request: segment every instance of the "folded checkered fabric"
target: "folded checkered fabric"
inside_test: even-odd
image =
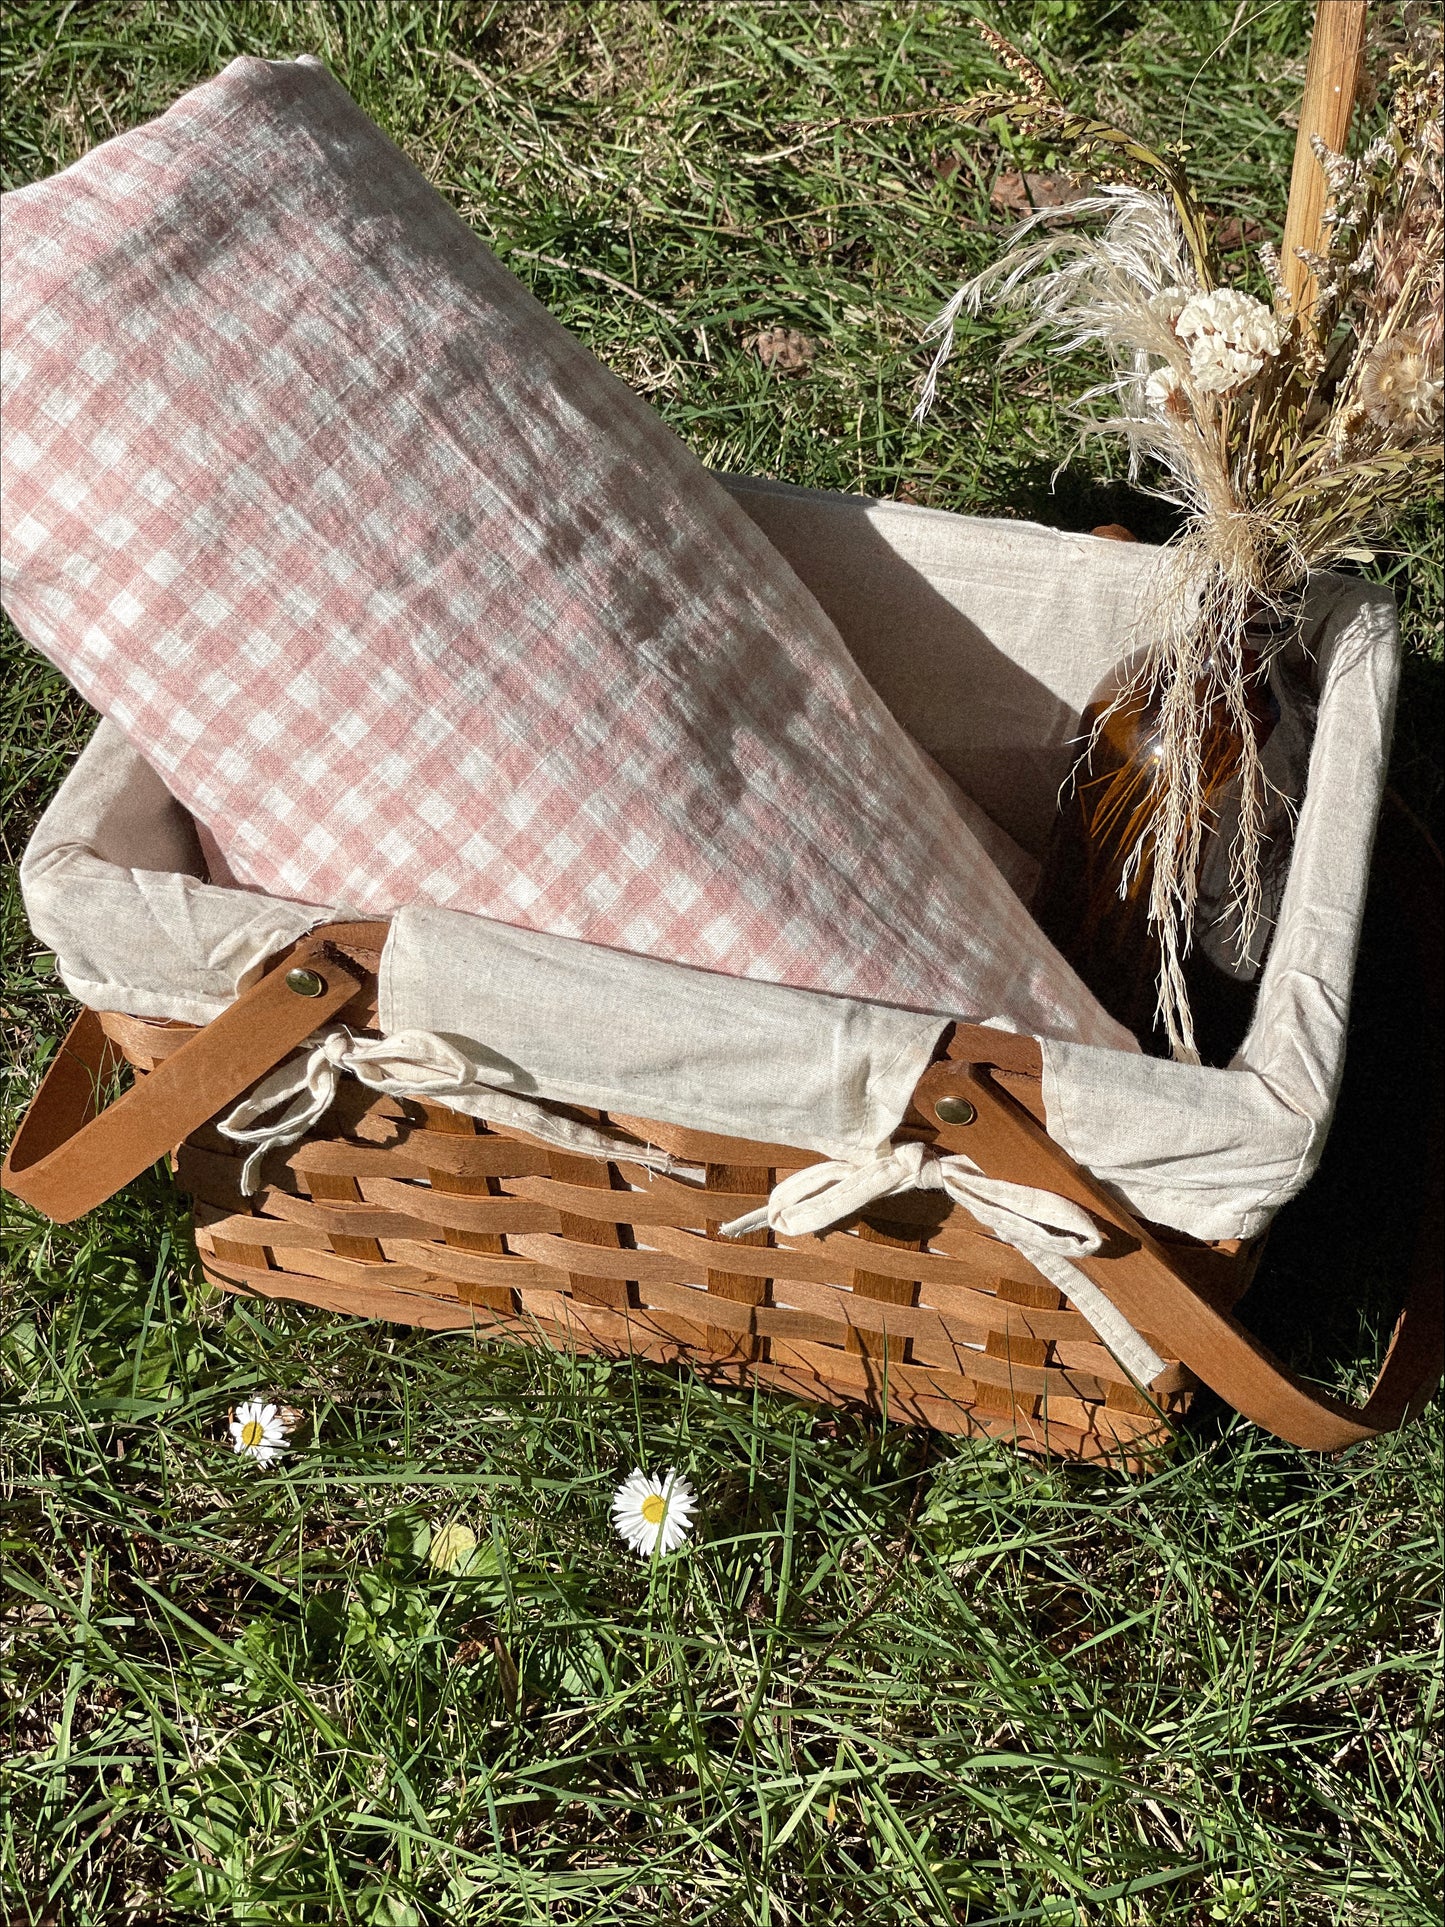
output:
[[[4,601],[19,627],[135,745],[210,833],[239,881],[270,893],[374,915],[419,900],[727,973],[1016,1023],[1045,1034],[1129,1047],[1129,1041],[1046,943],[788,566],[657,416],[548,316],[317,63],[240,59],[151,124],[110,141],[58,176],[3,197]]]

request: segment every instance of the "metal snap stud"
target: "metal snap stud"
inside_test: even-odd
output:
[[[303,967],[296,967],[286,973],[285,982],[288,988],[297,995],[312,998],[322,995],[326,988],[323,978],[314,971]]]
[[[936,1117],[945,1124],[958,1125],[967,1125],[975,1121],[977,1114],[975,1107],[965,1098],[954,1096],[943,1096],[935,1102],[934,1109]]]

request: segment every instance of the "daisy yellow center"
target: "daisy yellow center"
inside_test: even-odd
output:
[[[652,1493],[642,1502],[641,1509],[642,1517],[651,1525],[659,1525],[665,1516],[666,1502],[662,1496]]]
[[[265,1438],[265,1427],[258,1421],[252,1420],[246,1422],[242,1428],[241,1441],[244,1447],[253,1447],[262,1443]]]

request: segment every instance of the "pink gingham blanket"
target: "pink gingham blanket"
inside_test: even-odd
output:
[[[135,745],[210,833],[238,881],[271,894],[379,916],[418,900],[717,971],[968,1016],[999,1015],[1040,1034],[1131,1046],[1036,928],[792,571],[658,417],[547,315],[318,63],[240,59],[153,123],[108,142],[59,175],[3,197],[3,576],[5,605],[20,628]]]

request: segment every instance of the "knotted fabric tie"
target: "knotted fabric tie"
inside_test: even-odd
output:
[[[465,1114],[516,1128],[577,1154],[608,1159],[623,1158],[653,1170],[702,1181],[702,1168],[678,1162],[664,1151],[550,1112],[534,1099],[497,1089],[488,1077],[511,1078],[511,1069],[480,1066],[437,1034],[418,1030],[398,1032],[381,1039],[358,1039],[343,1025],[308,1037],[300,1053],[268,1075],[216,1127],[224,1136],[251,1148],[242,1169],[241,1193],[251,1196],[259,1187],[262,1162],[271,1150],[291,1146],[318,1123],[333,1102],[343,1073],[349,1072],[370,1089],[389,1096],[436,1099]],[[268,1122],[257,1122],[284,1105],[285,1109]]]
[[[916,1189],[943,1191],[997,1237],[1014,1247],[1071,1301],[1110,1352],[1138,1383],[1147,1386],[1165,1367],[1162,1359],[1073,1261],[1098,1253],[1102,1241],[1092,1219],[1077,1205],[1051,1192],[984,1175],[970,1159],[959,1153],[941,1156],[921,1143],[912,1141],[889,1146],[872,1159],[861,1163],[821,1162],[792,1174],[775,1186],[765,1207],[722,1226],[723,1235],[736,1237],[768,1227],[792,1237],[820,1232],[881,1199]]]

